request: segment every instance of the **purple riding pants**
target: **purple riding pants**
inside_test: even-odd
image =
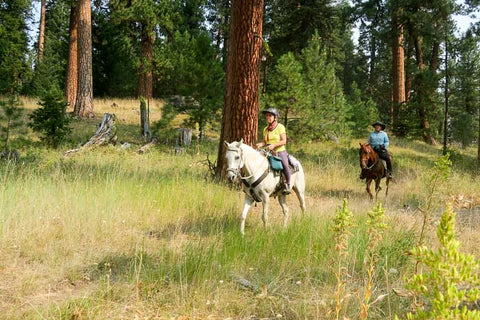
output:
[[[283,172],[285,176],[286,182],[290,187],[291,172],[290,174],[290,172],[288,160],[288,155],[287,151],[279,151],[281,152],[277,152],[277,156],[281,158],[282,163],[283,167]]]

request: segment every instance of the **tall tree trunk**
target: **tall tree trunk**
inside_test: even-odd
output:
[[[429,101],[432,93],[428,86],[426,78],[434,75],[431,71],[433,67],[431,63],[430,70],[426,70],[422,46],[422,39],[417,35],[414,40],[417,63],[419,73],[417,77],[416,85],[418,101],[417,100],[418,106],[419,122],[422,133],[423,140],[427,143],[433,145],[438,143],[432,135],[431,132],[429,120],[429,108],[433,108],[433,101]],[[436,60],[438,65],[438,59],[432,58],[431,62],[434,63]]]
[[[399,8],[394,15],[392,23],[393,27],[394,39],[392,47],[392,99],[393,97],[392,106],[392,112],[393,128],[396,133],[401,135],[405,134],[401,118],[401,110],[406,101],[405,92],[405,74],[404,51],[404,27],[400,20],[401,8]]]
[[[262,45],[262,32],[263,0],[233,0],[231,4],[231,18],[225,92],[225,105],[223,113],[222,125],[216,172],[217,176],[223,179],[226,171],[225,150],[224,141],[238,141],[242,138],[246,144],[252,145],[257,142],[258,124],[260,65],[260,52]]]
[[[141,37],[140,51],[141,55],[141,61],[139,69],[139,86],[138,95],[147,99],[151,99],[153,90],[153,80],[152,65],[153,55],[154,35],[154,31],[148,27],[144,25],[143,30]]]
[[[45,33],[45,28],[46,8],[46,0],[41,0],[40,19],[39,27],[38,46],[38,62],[41,62],[43,58],[44,45]]]
[[[93,117],[93,90],[92,67],[92,49],[91,26],[91,9],[90,0],[79,0],[77,4],[78,6],[78,88],[75,106],[74,113],[80,117]]]
[[[77,54],[77,46],[78,8],[75,3],[73,3],[70,10],[69,42],[69,47],[67,69],[66,73],[65,86],[65,96],[68,104],[72,109],[75,105],[76,98],[77,92],[77,87],[78,83],[77,79],[78,75]]]
[[[410,101],[411,97],[411,94],[413,86],[413,77],[412,73],[407,72],[405,76],[405,94],[406,102]],[[410,66],[414,64],[413,61],[414,61],[413,57],[414,53],[413,54],[412,46],[407,43],[409,42],[406,43],[407,49],[407,55],[406,62],[407,64],[406,69],[408,70]]]

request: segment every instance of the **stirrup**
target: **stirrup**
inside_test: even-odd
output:
[[[285,187],[283,191],[284,194],[290,194],[291,192],[291,190],[289,186],[287,185],[285,185]]]

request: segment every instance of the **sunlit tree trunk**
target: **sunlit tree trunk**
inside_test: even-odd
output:
[[[79,0],[77,4],[78,6],[78,88],[75,106],[74,113],[80,117],[93,117],[93,90],[92,67],[92,49],[91,26],[91,7],[90,0]]]
[[[38,46],[38,62],[41,62],[43,58],[44,44],[45,32],[45,28],[46,8],[46,0],[41,0],[40,19],[39,27]]]
[[[140,59],[141,59],[139,71],[139,96],[140,96],[146,99],[151,99],[153,90],[153,81],[152,64],[153,56],[154,34],[153,30],[149,30],[145,25],[141,36],[141,40],[140,49],[141,55]]]
[[[77,79],[78,75],[77,58],[77,28],[78,24],[77,17],[77,9],[78,7],[74,4],[72,4],[70,15],[69,38],[69,46],[67,67],[65,83],[65,96],[68,104],[72,109],[75,105],[76,98],[77,92]]]
[[[393,97],[392,106],[392,112],[393,128],[396,133],[402,133],[402,122],[400,118],[401,110],[406,101],[405,90],[405,75],[404,52],[404,29],[399,17],[401,13],[401,9],[398,9],[396,13],[394,14],[392,23],[393,27],[394,39],[392,47],[392,99]]]
[[[223,141],[233,142],[243,139],[246,144],[252,145],[257,142],[259,97],[260,67],[260,52],[262,45],[262,30],[263,0],[233,0],[231,4],[231,18],[226,78],[225,101],[216,172],[217,176],[224,178],[226,167],[225,154],[226,150]]]

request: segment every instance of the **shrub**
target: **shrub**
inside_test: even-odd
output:
[[[1,139],[3,146],[3,150],[7,151],[9,148],[8,144],[12,130],[17,128],[22,125],[20,118],[23,110],[19,107],[23,105],[17,95],[12,95],[5,101],[0,101],[0,105],[2,113],[0,116],[0,129]]]
[[[31,123],[29,125],[34,131],[42,134],[41,139],[43,141],[48,145],[56,148],[66,137],[70,133],[71,129],[69,126],[70,120],[67,115],[66,111],[67,103],[64,99],[62,93],[59,89],[53,88],[44,92],[41,97],[41,101],[37,103],[42,107],[33,112],[30,116]]]
[[[407,319],[480,319],[480,312],[476,310],[468,310],[466,304],[480,300],[480,292],[478,287],[480,283],[478,276],[479,266],[473,255],[463,254],[458,251],[460,244],[455,238],[455,213],[449,204],[442,216],[436,233],[440,243],[438,249],[433,250],[421,245],[410,251],[415,259],[427,267],[427,271],[420,274],[415,274],[412,278],[407,280],[407,288],[411,290],[416,294],[422,296],[426,301],[427,308],[421,309],[414,313],[407,313]]]

